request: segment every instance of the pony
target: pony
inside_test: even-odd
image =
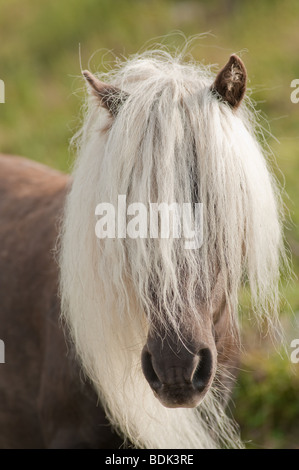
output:
[[[116,64],[115,69],[96,75],[83,70],[87,91],[82,127],[71,140],[78,154],[71,177],[18,157],[1,157],[0,240],[1,336],[6,346],[6,364],[1,365],[0,386],[1,447],[36,447],[59,448],[91,447],[114,448],[127,445],[139,448],[197,448],[242,447],[237,425],[224,412],[238,369],[240,346],[238,299],[240,287],[244,284],[250,287],[253,313],[274,332],[278,330],[279,284],[280,270],[286,258],[283,241],[283,209],[279,186],[269,166],[267,151],[259,141],[260,128],[246,93],[247,72],[241,59],[234,54],[216,75],[209,66],[185,60],[181,54],[173,55],[163,48],[137,54]],[[102,218],[103,237],[97,237],[95,229],[99,216],[96,209],[99,203],[108,203],[116,208],[119,195],[125,195],[128,203],[187,204],[202,203],[202,245],[186,250],[185,240],[170,230],[168,237],[140,236],[138,210],[130,212],[137,236],[129,237],[118,219],[119,237],[109,237]],[[189,223],[196,227],[195,210],[190,210]],[[161,212],[157,228],[163,223]]]

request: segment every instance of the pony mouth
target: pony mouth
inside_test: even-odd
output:
[[[155,396],[164,407],[171,408],[196,408],[203,400],[208,390],[208,386],[204,393],[195,391],[192,385],[188,386],[174,385],[169,386],[167,385],[162,385],[159,390],[160,391],[152,390]]]

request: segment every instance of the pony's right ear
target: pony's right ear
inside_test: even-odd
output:
[[[90,86],[93,94],[98,100],[100,105],[106,109],[114,116],[116,116],[122,104],[125,102],[129,95],[118,88],[112,85],[106,84],[102,82],[98,79],[90,72],[88,70],[84,70],[82,73],[85,78]]]

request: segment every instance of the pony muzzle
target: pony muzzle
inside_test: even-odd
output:
[[[155,395],[165,407],[174,408],[180,407],[191,408],[198,406],[203,399],[209,389],[215,374],[216,360],[213,348],[205,347],[201,348],[198,353],[192,354],[185,348],[178,353],[170,352],[171,348],[167,348],[166,355],[161,354],[161,351],[157,354],[149,349],[147,343],[142,350],[141,361],[143,373]]]

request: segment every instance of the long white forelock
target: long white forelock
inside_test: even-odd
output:
[[[135,56],[99,78],[129,93],[129,97],[121,108],[110,129],[111,119],[98,105],[94,97],[90,98],[82,128],[74,140],[78,148],[78,157],[73,174],[74,178],[66,206],[61,249],[61,281],[62,313],[68,325],[84,369],[94,383],[111,422],[136,446],[154,448],[210,448],[224,444],[234,448],[241,445],[234,429],[211,390],[198,410],[164,408],[154,396],[142,374],[140,356],[152,315],[160,315],[161,320],[178,331],[185,315],[197,322],[201,322],[196,295],[199,291],[206,302],[210,302],[216,274],[219,269],[225,282],[226,297],[231,309],[232,330],[238,326],[237,311],[237,293],[245,270],[251,289],[256,318],[277,318],[279,265],[283,252],[278,191],[255,135],[253,114],[243,105],[235,112],[212,96],[210,89],[214,76],[204,65],[185,64],[165,51],[152,51]],[[118,194],[126,194],[128,203],[171,202],[193,202],[195,192],[194,181],[198,186],[198,197],[204,208],[203,246],[198,250],[185,250],[183,239],[97,239],[95,233],[95,207],[101,202],[111,202],[117,207]],[[152,287],[164,313],[152,302]]]

